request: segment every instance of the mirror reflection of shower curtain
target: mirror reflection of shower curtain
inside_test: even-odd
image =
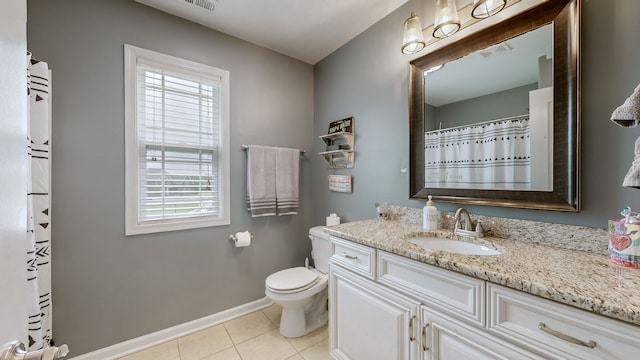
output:
[[[27,151],[30,164],[28,181],[27,258],[28,287],[31,295],[28,300],[29,306],[28,330],[28,350],[38,350],[48,347],[51,343],[51,306],[50,241],[51,237],[50,216],[50,162],[49,158],[50,136],[50,102],[49,71],[48,64],[37,60],[27,53],[28,68],[27,91],[29,98]]]
[[[528,117],[520,117],[474,124],[471,125],[425,132],[425,188],[495,189],[506,190],[526,190],[531,188],[531,170],[530,127]]]

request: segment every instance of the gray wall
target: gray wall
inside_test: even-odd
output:
[[[442,128],[446,128],[515,116],[529,113],[529,94],[530,90],[538,89],[538,82],[531,84],[522,86],[515,88],[452,103],[436,107],[434,117],[434,119],[429,122],[437,124],[435,128],[424,128],[427,129],[437,129],[442,122]]]
[[[322,175],[332,172],[319,162],[314,162],[312,184],[314,189],[315,221],[321,221],[325,213],[336,212],[346,221],[374,217],[374,202],[382,201],[419,208],[423,206],[422,202],[409,200],[409,175],[400,171],[408,164],[408,61],[413,58],[400,54],[402,25],[413,9],[423,18],[423,26],[430,25],[433,14],[433,2],[413,0],[379,22],[315,66],[314,93],[314,132],[322,134],[330,121],[352,115],[356,118],[355,167],[350,171],[354,178],[354,192],[350,194],[330,193],[326,188],[326,180]],[[622,180],[633,159],[634,140],[640,133],[635,129],[623,129],[609,121],[611,112],[629,96],[640,81],[637,60],[640,56],[640,43],[637,39],[640,2],[633,0],[582,0],[582,88],[581,97],[582,133],[582,213],[572,213],[476,206],[467,206],[471,213],[523,219],[599,227],[606,227],[607,219],[619,217],[620,208],[627,205],[640,210],[640,191],[621,187]],[[459,204],[436,204],[441,210],[455,210]],[[320,142],[316,141],[315,151],[320,149]]]
[[[38,58],[48,62],[53,70],[52,211],[54,336],[57,343],[68,343],[74,356],[208,315],[264,297],[264,278],[276,270],[302,264],[311,251],[306,234],[311,224],[310,167],[311,152],[301,159],[301,206],[300,215],[251,219],[246,210],[246,156],[240,144],[257,144],[312,149],[313,84],[312,66],[169,15],[130,0],[30,0],[28,4],[28,47]],[[124,237],[124,136],[123,47],[125,43],[230,70],[231,87],[231,226]],[[252,247],[237,249],[227,238],[229,234],[247,229],[255,234]]]

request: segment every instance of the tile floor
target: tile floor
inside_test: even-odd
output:
[[[121,358],[119,360],[334,360],[329,354],[328,332],[325,326],[303,337],[297,338],[286,338],[279,334],[279,325],[281,309],[277,304],[229,321]]]

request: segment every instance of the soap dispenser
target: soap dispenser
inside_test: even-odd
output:
[[[432,201],[432,195],[428,195],[428,200],[426,204],[423,209],[423,230],[437,230],[438,226],[438,211],[433,202]]]

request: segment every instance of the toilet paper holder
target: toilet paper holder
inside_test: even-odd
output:
[[[236,234],[238,233],[233,233],[235,234],[230,234],[228,238],[229,238],[229,240],[233,242],[237,242],[238,238],[237,240]],[[251,239],[255,238],[254,237],[254,236],[251,232],[250,235]]]

